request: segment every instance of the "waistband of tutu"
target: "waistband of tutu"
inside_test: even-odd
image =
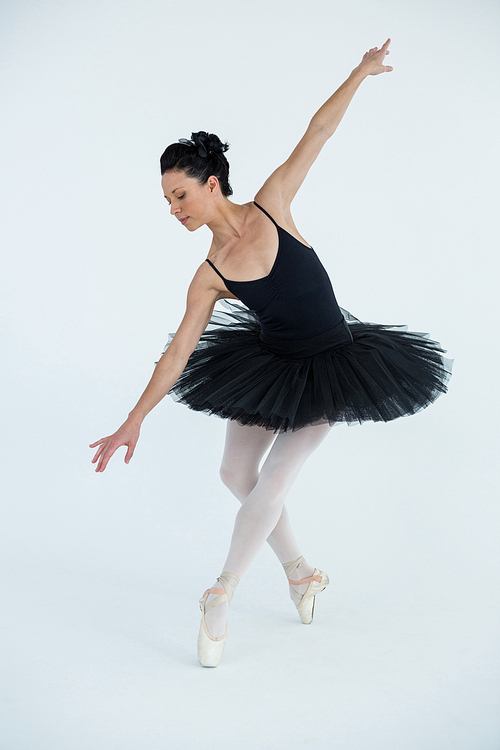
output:
[[[349,327],[344,317],[337,325],[325,332],[316,336],[307,339],[299,340],[286,340],[273,337],[262,331],[259,333],[259,341],[262,347],[278,355],[291,359],[300,359],[314,356],[342,346],[348,345],[353,343],[353,337]]]

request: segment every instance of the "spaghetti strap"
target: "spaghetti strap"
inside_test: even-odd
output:
[[[255,205],[268,216],[269,219],[274,223],[278,230],[279,229],[281,228],[269,213],[258,204],[254,201],[253,200],[254,205]]]
[[[226,284],[226,280],[225,279],[212,262],[207,258],[206,260],[213,269]]]

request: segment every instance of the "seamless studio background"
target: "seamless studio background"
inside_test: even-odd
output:
[[[13,0],[0,8],[2,297],[2,623],[1,750],[156,750],[162,748],[332,748],[339,750],[496,750],[500,747],[498,665],[498,439],[498,351],[496,344],[498,245],[498,4],[484,0],[427,0],[417,3],[268,0],[198,2],[90,0]],[[148,416],[132,464],[124,466],[122,448],[103,475],[94,474],[88,444],[118,428],[146,385],[162,347],[183,316],[187,284],[208,250],[209,229],[190,234],[170,216],[160,188],[158,158],[168,143],[205,129],[228,141],[235,202],[249,202],[270,173],[289,156],[313,115],[370,48],[390,37],[393,73],[366,80],[293,201],[294,220],[330,272],[339,303],[361,320],[407,325],[440,341],[455,362],[448,393],[420,414],[388,424],[338,425],[303,469],[287,502],[305,556],[333,580],[309,628],[303,628],[289,600],[284,573],[269,549],[263,549],[232,601],[225,657],[218,670],[204,670],[197,664],[198,598],[220,573],[238,505],[217,478],[225,423],[194,413],[167,398]]]

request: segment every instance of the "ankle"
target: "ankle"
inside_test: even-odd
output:
[[[298,580],[312,576],[315,569],[305,560],[303,556],[301,556],[295,560],[288,562],[282,564],[288,579],[294,580]]]
[[[313,575],[315,569],[304,560],[303,556],[301,556],[293,561],[286,563],[282,563],[289,582],[289,591],[290,597],[297,607],[300,603],[303,596],[308,590],[309,586],[309,582],[301,584],[293,584],[293,581],[298,581]]]
[[[228,595],[226,599],[218,602],[215,606],[211,607],[205,613],[205,624],[210,635],[215,638],[223,637],[226,631],[227,618],[229,606],[239,581],[238,577],[228,571],[223,571],[212,588],[212,592],[208,596],[205,602],[207,606],[224,592]]]
[[[227,593],[228,599],[228,604],[230,604],[235,592],[236,588],[240,581],[240,579],[234,574],[228,571],[223,571],[217,580]]]

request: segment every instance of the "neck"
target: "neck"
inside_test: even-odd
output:
[[[207,222],[208,227],[212,232],[215,245],[220,248],[233,239],[241,238],[245,224],[248,212],[248,207],[233,203],[225,197],[218,203],[214,212],[214,217]]]

